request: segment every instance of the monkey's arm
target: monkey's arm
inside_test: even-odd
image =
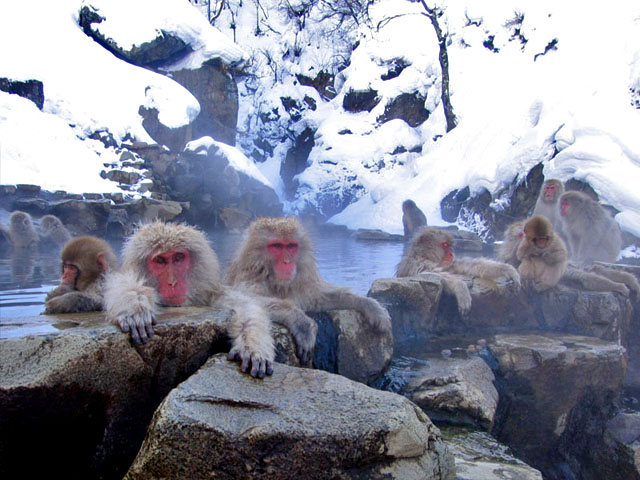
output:
[[[303,365],[310,365],[313,357],[313,353],[315,346],[318,327],[315,321],[311,318],[302,310],[290,301],[273,298],[265,298],[265,302],[270,316],[273,321],[285,325],[294,338],[297,346],[297,353],[300,360]]]
[[[97,311],[101,311],[103,308],[102,296],[96,293],[88,291],[83,292],[79,291],[73,291],[55,296],[45,302],[45,314],[75,313]]]
[[[311,305],[302,307],[306,310],[317,311],[321,311],[341,309],[348,309],[355,310],[362,314],[370,325],[379,332],[391,331],[391,320],[389,314],[386,309],[379,304],[375,299],[359,295],[352,292],[348,289],[325,283],[322,288],[320,296],[312,300]]]
[[[221,304],[234,312],[227,332],[232,340],[232,347],[228,355],[229,360],[240,360],[242,372],[249,372],[252,377],[262,378],[273,373],[273,364],[275,357],[275,349],[270,329],[271,322],[266,312],[255,297],[244,294],[236,290],[227,289],[220,300]]]
[[[441,279],[444,291],[449,294],[454,295],[457,301],[459,313],[465,315],[471,310],[472,298],[467,285],[464,281],[454,276],[447,273],[441,273]]]
[[[118,325],[123,332],[128,332],[134,344],[146,343],[154,334],[152,326],[155,322],[154,315],[157,303],[157,295],[154,289],[150,287],[132,271],[120,271],[107,274],[105,284],[104,303],[108,321],[113,324]]]
[[[518,287],[520,286],[520,276],[515,268],[511,265],[483,258],[475,258],[471,259],[464,258],[455,260],[449,270],[455,273],[460,273],[487,279],[494,280],[501,278],[508,280]]]
[[[73,287],[65,283],[61,283],[59,286],[47,293],[47,295],[45,298],[45,302],[47,302],[53,298],[56,297],[66,294],[74,291]]]

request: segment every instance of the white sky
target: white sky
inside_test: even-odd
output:
[[[261,107],[265,112],[283,96],[312,96],[320,106],[307,120],[318,129],[310,166],[299,178],[304,186],[290,210],[317,199],[317,191],[351,186],[347,176],[356,176],[368,193],[331,220],[355,228],[379,228],[392,233],[402,233],[400,204],[407,198],[415,200],[433,226],[441,224],[439,200],[454,189],[469,185],[475,191],[482,187],[495,191],[543,160],[545,176],[565,180],[572,177],[589,182],[607,203],[622,211],[616,218],[623,228],[640,237],[640,111],[630,106],[629,87],[640,88],[640,3],[617,0],[611,2],[503,1],[448,1],[443,25],[452,34],[449,49],[452,102],[460,124],[437,143],[433,138],[444,133],[444,120],[439,103],[437,47],[432,27],[422,14],[420,3],[397,0],[380,0],[371,11],[374,24],[385,17],[406,14],[384,24],[373,39],[367,31],[351,32],[361,40],[348,68],[337,78],[338,98],[322,103],[314,89],[294,84],[292,74],[306,73],[336,52],[328,49],[308,49],[293,63],[283,64],[277,85],[265,85],[260,96],[241,98],[241,122]],[[156,106],[165,126],[182,126],[197,115],[200,106],[191,94],[167,77],[121,62],[84,34],[76,22],[81,0],[34,0],[30,2],[0,2],[0,76],[17,80],[38,79],[44,82],[45,106],[42,112],[26,99],[0,92],[0,184],[33,183],[50,190],[61,189],[76,193],[117,191],[115,184],[99,177],[103,165],[118,158],[98,142],[86,140],[87,133],[107,128],[118,140],[129,134],[143,141],[151,141],[140,123],[139,105]],[[215,55],[236,64],[259,49],[277,52],[299,40],[285,24],[254,37],[255,21],[249,16],[236,18],[236,33],[241,49],[231,41],[230,30],[217,31],[184,0],[91,0],[108,19],[99,28],[125,46],[151,40],[161,28],[176,33],[196,51],[175,68],[193,68]],[[384,109],[384,101],[400,93],[417,91],[427,96],[426,107],[434,111],[428,121],[415,129],[398,120],[379,125],[375,121]],[[348,88],[361,89],[374,87],[384,99],[371,113],[348,114],[341,110],[343,94]],[[233,162],[283,193],[277,172],[284,150],[256,170],[238,149],[224,147]],[[516,9],[525,13],[522,31],[529,41],[523,50],[503,26]],[[402,56],[412,64],[393,80],[381,81],[385,61]],[[554,37],[558,39],[558,50],[532,61]],[[489,32],[494,34],[498,55],[481,46]],[[399,146],[422,147],[422,152],[389,156]],[[262,1],[274,23],[278,17],[269,8],[276,0]],[[483,21],[481,26],[465,26],[465,18]],[[550,162],[554,143],[561,152]],[[352,135],[338,134],[348,128]]]

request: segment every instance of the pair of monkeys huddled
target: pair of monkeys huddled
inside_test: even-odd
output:
[[[141,226],[124,244],[121,269],[117,268],[116,256],[105,241],[91,236],[78,237],[69,242],[62,251],[62,283],[46,297],[45,313],[69,313],[105,309],[107,319],[129,333],[134,344],[145,343],[153,336],[154,316],[158,306],[202,306],[221,305],[233,311],[228,331],[233,344],[228,357],[240,361],[242,371],[261,378],[272,373],[275,354],[270,328],[271,320],[286,326],[294,337],[300,362],[307,364],[312,360],[318,326],[305,312],[339,309],[352,309],[360,312],[375,330],[383,332],[392,330],[389,314],[377,301],[325,282],[319,276],[309,236],[295,218],[260,218],[250,225],[234,259],[230,263],[223,283],[217,257],[203,233],[189,225],[164,223],[158,221]]]

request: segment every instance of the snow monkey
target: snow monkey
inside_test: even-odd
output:
[[[14,211],[11,215],[9,221],[9,227],[1,226],[2,232],[15,249],[33,248],[37,246],[39,238],[35,230],[31,217],[28,213],[20,211]]]
[[[615,262],[619,254],[622,244],[621,230],[617,223],[604,209],[599,203],[582,192],[574,191],[569,191],[560,196],[560,213],[564,232],[568,239],[571,255],[571,260],[583,265],[589,265],[595,261]]]
[[[108,276],[105,288],[105,308],[108,320],[120,327],[123,332],[128,332],[134,344],[145,343],[153,336],[154,316],[158,306],[208,306],[218,304],[233,311],[232,319],[227,331],[233,342],[228,359],[241,361],[241,370],[259,378],[272,374],[275,354],[274,345],[270,330],[270,321],[266,311],[250,295],[222,286],[218,259],[202,232],[186,224],[172,224],[156,221],[139,227],[123,246],[123,265],[120,271]]]
[[[91,236],[81,236],[67,243],[61,253],[62,272],[59,286],[49,292],[45,300],[45,314],[73,313],[103,310],[103,293],[105,277],[107,273],[117,268],[117,261],[116,256],[111,248],[104,240]]]
[[[45,215],[40,220],[39,233],[43,240],[47,240],[56,246],[61,247],[71,240],[72,236],[68,230],[64,225],[59,218],[53,215]]]
[[[566,256],[558,252],[557,260],[561,262],[565,257],[565,269],[560,278],[561,283],[592,291],[604,291],[617,292],[627,296],[630,290],[636,292],[637,298],[640,298],[640,285],[633,275],[627,272],[617,270],[598,264],[591,266],[588,271],[570,263],[566,264]],[[529,264],[520,269],[521,260],[526,254],[526,247],[521,245],[526,241],[525,232],[525,225],[528,221],[522,220],[513,223],[506,228],[504,242],[499,248],[497,254],[498,259],[519,268],[522,279],[533,280],[534,289],[539,291],[545,289],[545,282],[539,283],[536,289],[536,274],[539,270],[533,270],[533,265]],[[546,218],[541,216],[542,220],[536,220],[529,224],[530,231],[534,237],[539,233],[544,233],[551,225],[544,226]],[[545,254],[547,263],[552,258],[551,250],[561,250],[558,241],[553,249],[549,243],[543,250],[550,252]],[[530,254],[533,255],[539,250],[535,245],[530,248]],[[553,242],[562,240],[554,234]],[[553,274],[553,264],[548,274]],[[535,228],[541,228],[540,232],[535,232]],[[539,274],[538,281],[543,275]],[[562,265],[557,265],[559,270]],[[528,260],[534,260],[534,256]],[[554,286],[549,284],[547,288]],[[520,256],[516,255],[520,251]]]
[[[557,234],[561,223],[560,219],[559,202],[559,198],[564,192],[564,187],[561,181],[554,179],[549,179],[544,182],[536,203],[534,210],[533,215],[541,215],[548,218]]]
[[[413,200],[408,199],[403,202],[402,207],[403,215],[402,219],[404,230],[404,237],[410,238],[418,229],[427,225],[427,221],[426,217]]]
[[[520,277],[517,271],[513,266],[483,258],[468,258],[456,259],[453,252],[454,239],[452,235],[446,231],[434,228],[423,228],[414,237],[407,251],[403,256],[397,268],[396,277],[403,277],[433,272],[441,275],[444,291],[455,296],[458,304],[458,310],[463,315],[469,312],[472,300],[467,284],[458,275],[465,275],[495,280],[502,278],[520,287]]]
[[[351,309],[360,312],[373,329],[380,332],[391,331],[391,322],[388,312],[374,299],[358,295],[345,288],[336,286],[320,279],[310,237],[294,217],[280,218],[260,218],[250,224],[240,245],[226,272],[227,283],[252,290],[264,298],[273,320],[287,326],[296,340],[299,357],[306,363],[311,360],[318,326],[306,313],[340,309]]]
[[[517,247],[516,256],[520,263],[518,267],[522,281],[537,291],[542,291],[556,286],[566,269],[568,261],[568,255],[566,247],[562,239],[554,233],[552,223],[546,216],[536,215],[527,220],[523,227],[523,235]]]

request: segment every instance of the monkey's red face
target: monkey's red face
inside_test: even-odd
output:
[[[64,263],[62,270],[61,283],[69,285],[74,286],[77,278],[80,272],[79,268],[75,265],[68,263]]]
[[[545,200],[553,201],[555,198],[557,193],[558,187],[555,185],[546,185],[544,189],[544,196]]]
[[[443,254],[442,265],[445,266],[450,266],[454,259],[454,255],[452,249],[452,245],[448,242],[441,242],[441,246],[443,250]]]
[[[299,246],[297,242],[292,240],[273,240],[267,244],[267,251],[274,261],[274,267],[277,279],[283,281],[291,281],[295,276],[296,272],[295,259],[299,250]]]
[[[566,216],[571,205],[571,202],[567,200],[563,200],[561,203],[560,209],[560,213],[562,217]]]
[[[149,271],[156,279],[158,283],[158,290],[164,304],[177,306],[182,304],[187,300],[188,286],[188,274],[191,268],[191,260],[189,251],[181,249],[155,253],[148,257],[147,264]]]
[[[549,242],[550,238],[549,236],[535,236],[530,238],[532,242],[537,248],[542,249],[546,248]]]

